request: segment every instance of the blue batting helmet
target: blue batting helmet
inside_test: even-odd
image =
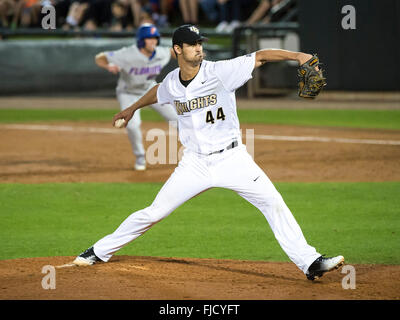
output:
[[[157,45],[159,45],[160,41],[160,34],[158,30],[155,25],[148,23],[146,23],[141,25],[137,31],[136,37],[137,41],[137,44],[138,48],[143,48],[145,45],[144,39],[149,38],[154,38],[154,37],[158,39]]]

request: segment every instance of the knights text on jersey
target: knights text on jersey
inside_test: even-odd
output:
[[[164,104],[169,103],[175,106],[178,115],[179,129],[179,137],[182,144],[190,150],[204,154],[208,154],[223,149],[235,140],[241,143],[240,127],[237,115],[235,91],[250,79],[255,65],[255,53],[253,53],[232,59],[214,62],[203,60],[198,73],[188,86],[184,88],[179,79],[179,67],[168,74],[158,88],[157,93],[158,103]]]
[[[155,55],[150,59],[140,52],[136,45],[131,45],[133,46],[123,48],[116,51],[110,51],[106,52],[107,59],[110,63],[114,63],[121,68],[121,70],[116,90],[122,92],[138,95],[143,95],[156,84],[155,78],[160,74],[162,69],[169,61],[171,57],[170,48],[158,46],[156,49]]]

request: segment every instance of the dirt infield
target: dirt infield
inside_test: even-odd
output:
[[[92,182],[164,182],[177,165],[173,163],[148,165],[149,170],[142,172],[133,171],[134,157],[124,130],[111,128],[108,122],[53,123],[12,125],[0,125],[0,133],[2,138],[0,142],[0,183]],[[320,182],[335,181],[339,182],[366,181],[400,181],[400,145],[379,144],[392,141],[400,143],[400,131],[301,127],[253,125],[242,125],[242,132],[246,134],[246,129],[254,130],[254,159],[264,170],[273,182]],[[343,139],[347,142],[289,141],[280,141],[281,137]],[[162,122],[143,123],[144,139],[148,130],[156,128],[168,132],[167,124]],[[146,149],[156,141],[145,141]],[[166,145],[169,151],[169,140],[166,136]],[[371,143],[359,143],[358,141]]]
[[[56,268],[57,290],[44,290],[40,284],[44,275],[41,271],[44,265],[60,266],[70,263],[74,257],[59,257],[9,260],[0,261],[0,299],[163,299],[399,299],[400,266],[366,265],[355,265],[357,273],[357,290],[343,290],[341,281],[345,275],[335,271],[312,283],[293,264],[285,263],[221,260],[115,256],[109,263],[96,265],[92,267],[70,267]],[[153,164],[144,172],[136,172],[132,169],[134,159],[124,130],[110,128],[109,122],[45,123],[0,126],[0,183],[92,182],[118,182],[165,181],[175,168],[175,164]],[[255,129],[254,152],[256,162],[263,168],[273,182],[309,182],[400,181],[400,145],[384,143],[400,141],[400,131],[253,125],[243,125],[242,130]],[[143,123],[144,135],[153,127],[167,130],[166,123]],[[292,141],[286,137],[308,137],[307,141]],[[154,141],[145,141],[147,149]],[[324,138],[319,142],[308,138]]]
[[[398,284],[400,269],[396,266],[368,265],[356,265],[356,289],[343,289],[342,280],[345,275],[338,271],[328,273],[322,278],[313,282],[307,280],[294,264],[251,261],[198,259],[119,256],[114,256],[109,262],[88,267],[64,266],[71,262],[74,257],[60,257],[10,260],[0,261],[0,273],[2,281],[0,287],[0,299],[40,299],[91,300],[110,299],[123,300],[127,299],[138,300],[253,300],[280,299],[291,300],[326,299],[400,299]],[[55,266],[56,281],[54,290],[42,288],[42,268],[47,265]]]

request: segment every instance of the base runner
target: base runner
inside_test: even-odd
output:
[[[176,58],[171,48],[159,46],[160,40],[160,33],[154,25],[146,23],[138,27],[136,44],[131,46],[122,48],[118,50],[102,52],[96,55],[95,60],[98,66],[107,70],[112,73],[119,74],[118,83],[116,89],[116,94],[122,111],[130,106],[156,84],[155,78],[160,74],[163,67],[167,65],[171,58]],[[136,158],[134,166],[135,170],[145,170],[146,166],[145,151],[142,140],[140,110],[137,111],[126,128],[133,152]],[[151,107],[163,116],[165,120],[170,121],[171,125],[176,125],[177,121],[177,115],[172,105],[162,105],[155,103]]]
[[[231,189],[259,209],[267,220],[280,246],[288,256],[310,281],[320,277],[326,272],[336,269],[344,263],[344,256],[325,257],[318,253],[314,247],[308,244],[296,220],[280,195],[265,173],[253,160],[242,143],[236,107],[235,91],[252,77],[252,71],[267,62],[287,60],[296,60],[301,66],[313,57],[308,54],[283,50],[261,50],[229,60],[214,62],[203,60],[202,42],[206,40],[194,25],[184,25],[175,30],[173,37],[173,48],[177,56],[179,67],[168,74],[161,84],[155,86],[130,107],[114,116],[113,123],[118,119],[130,120],[138,109],[156,103],[174,105],[178,114],[179,136],[181,142],[185,147],[183,156],[176,169],[161,189],[150,206],[132,213],[113,233],[102,238],[75,259],[74,263],[78,265],[91,265],[100,261],[107,262],[113,254],[148,230],[155,224],[165,218],[186,201],[206,190],[215,187]]]

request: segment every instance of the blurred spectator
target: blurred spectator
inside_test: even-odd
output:
[[[198,23],[198,0],[179,0],[179,4],[184,24],[192,24],[197,25]]]
[[[20,0],[0,0],[0,26],[6,27],[17,28],[18,26],[25,27],[41,27],[41,8],[48,5],[54,6],[56,11],[57,26],[60,26],[65,23],[65,19],[71,4],[71,0],[36,0],[32,1]]]
[[[13,18],[16,5],[16,1],[14,0],[0,0],[0,26],[3,27],[9,27]]]
[[[219,15],[220,17],[219,10],[219,9],[217,5],[217,0],[199,0],[199,4],[202,10],[205,14],[208,20],[214,23],[217,23],[219,20]]]
[[[90,0],[76,0],[71,3],[69,9],[65,23],[62,28],[65,29],[78,28],[82,21],[84,14],[88,8],[90,3]]]
[[[96,30],[97,28],[108,29],[116,31],[131,30],[146,22],[155,24],[158,28],[168,27],[171,20],[175,23],[180,24],[184,23],[199,24],[199,16],[198,7],[200,6],[206,18],[215,25],[217,32],[231,32],[242,23],[249,26],[260,21],[265,22],[271,17],[276,20],[276,15],[271,15],[272,8],[279,3],[283,3],[288,0],[0,0],[0,26],[7,27],[41,27],[41,7],[50,4],[56,8],[56,26],[65,29],[77,29]],[[253,10],[258,5],[257,10]]]
[[[258,6],[253,13],[247,20],[245,23],[246,26],[252,25],[260,21],[261,19],[261,23],[269,23],[271,18],[270,11],[271,13],[271,8],[272,8],[282,1],[283,0],[260,0]]]
[[[169,17],[170,13],[174,11],[177,4],[178,0],[154,0],[157,4],[157,8],[154,7],[152,17],[157,27],[161,28],[165,27],[169,27]]]
[[[129,2],[125,0],[118,0],[112,2],[111,7],[111,21],[110,30],[114,31],[129,30],[133,29],[133,19],[131,7]]]
[[[153,17],[155,16],[158,9],[158,5],[154,2],[139,0],[117,0],[113,2],[111,9],[112,15],[111,30],[131,30],[138,27],[144,23],[150,23],[155,24],[155,20]],[[165,16],[164,24],[167,23],[167,19]],[[157,15],[158,19],[160,19],[161,15]]]
[[[132,24],[132,17],[130,9],[131,0],[74,0],[70,5],[63,29],[77,29],[81,27],[86,30],[95,30],[98,28],[111,28],[115,30],[120,30],[127,27]]]
[[[151,14],[148,14],[146,10],[145,11],[145,7],[149,5],[149,1],[147,0],[129,0],[132,14],[133,18],[133,26],[136,28],[140,26],[142,20],[145,19],[151,19]]]
[[[45,6],[46,4],[50,4],[55,8],[56,14],[56,26],[59,27],[63,26],[66,22],[67,14],[68,16],[69,9],[73,0],[47,0],[46,2],[42,0],[42,5]]]
[[[112,12],[111,7],[113,2],[116,2],[112,0],[90,0],[89,4],[82,17],[81,23],[84,29],[89,30],[95,30],[99,27],[106,28],[110,27],[112,18]]]
[[[40,25],[39,17],[41,9],[41,4],[40,0],[15,0],[14,14],[11,27],[15,28],[19,26],[24,27],[36,27]]]
[[[241,26],[241,7],[245,0],[217,0],[220,10],[220,23],[217,25],[216,30],[218,32],[231,32],[237,27]]]
[[[175,0],[131,0],[132,13],[134,18],[134,25],[137,29],[141,24],[148,22],[154,24],[159,28],[168,27],[169,25],[169,20],[168,18],[169,12],[175,8],[173,8]]]

